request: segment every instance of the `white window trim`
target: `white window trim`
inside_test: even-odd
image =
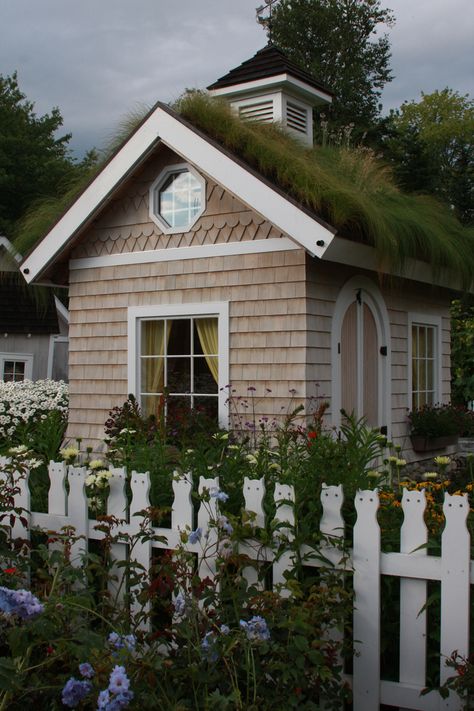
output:
[[[173,234],[186,232],[192,227],[201,216],[205,210],[206,206],[206,182],[203,177],[197,172],[195,168],[188,163],[180,163],[166,166],[160,173],[150,187],[149,194],[149,214],[150,218],[160,229],[164,234]],[[202,192],[202,204],[201,208],[190,223],[185,226],[172,227],[155,211],[156,203],[155,196],[157,192],[165,182],[169,175],[180,172],[178,173],[189,172],[197,179],[201,186]]]
[[[228,388],[229,382],[229,306],[228,302],[206,302],[208,303],[166,304],[129,307],[127,311],[128,315],[128,392],[134,395],[139,399],[139,371],[137,358],[139,353],[139,323],[142,319],[151,318],[166,318],[202,316],[218,318],[218,340],[219,344],[218,365],[218,411],[219,427],[228,428],[229,422],[229,411],[228,404],[229,392]]]
[[[54,357],[55,343],[68,343],[69,341],[68,336],[55,335],[51,335],[49,342],[48,354],[47,369],[47,378],[50,379],[52,378],[53,363]]]
[[[0,352],[0,380],[3,381],[4,367],[5,361],[25,362],[25,370],[24,379],[32,380],[33,371],[33,364],[34,356],[33,354]]]
[[[412,388],[413,384],[412,379],[412,325],[429,326],[435,327],[435,332],[434,345],[435,349],[434,386],[434,404],[441,402],[442,398],[442,320],[441,316],[426,313],[408,312],[408,332],[407,336],[408,346],[408,359],[407,363],[408,373],[408,382],[407,405],[409,411],[412,411]]]

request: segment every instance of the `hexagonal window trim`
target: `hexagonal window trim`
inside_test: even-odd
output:
[[[179,233],[188,231],[204,212],[206,205],[206,183],[203,177],[189,164],[182,163],[175,165],[170,165],[163,169],[151,186],[149,194],[150,217],[165,234]]]

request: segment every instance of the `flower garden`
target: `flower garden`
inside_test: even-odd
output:
[[[255,564],[238,545],[255,539],[277,552],[283,544],[296,554],[304,543],[318,554],[326,544],[319,530],[322,484],[343,484],[346,541],[350,542],[356,515],[353,501],[356,490],[378,488],[380,501],[378,515],[384,551],[399,551],[403,489],[424,489],[427,502],[425,518],[429,533],[428,554],[438,554],[444,524],[443,493],[466,493],[473,507],[474,460],[436,457],[422,481],[409,480],[401,450],[362,423],[347,417],[339,437],[323,429],[324,403],[316,403],[310,422],[301,423],[301,409],[290,404],[280,423],[254,420],[255,391],[231,404],[243,424],[236,433],[216,431],[196,412],[167,424],[163,418],[143,418],[133,398],[111,412],[105,427],[107,457],[99,458],[75,441],[62,448],[67,410],[67,386],[46,383],[0,384],[0,456],[5,455],[0,493],[0,709],[20,709],[27,701],[49,709],[166,709],[299,709],[340,708],[351,699],[344,673],[350,673],[353,650],[348,637],[330,632],[350,628],[353,600],[349,579],[327,561],[316,569],[308,567],[299,555],[280,589],[272,589],[270,565]],[[47,511],[49,461],[62,459],[69,464],[88,467],[85,482],[90,519],[96,521],[102,537],[90,546],[79,568],[73,557],[78,538],[74,530],[31,531],[28,540],[13,535],[13,527],[24,518],[24,511],[14,503],[20,480],[28,469],[32,511]],[[180,543],[174,552],[155,549],[151,569],[145,569],[133,555],[134,547],[156,536],[156,528],[170,521],[173,483],[192,472],[193,479],[219,477],[220,487],[191,492],[194,502],[210,511],[208,530],[195,523],[182,529]],[[142,513],[137,534],[124,536],[115,517],[106,514],[112,471],[117,467],[150,473],[150,507]],[[430,631],[427,692],[445,694],[455,689],[468,709],[473,696],[473,664],[455,651],[446,661],[454,673],[442,688],[436,671],[439,584],[431,583],[427,605]],[[382,589],[382,669],[386,679],[397,677],[393,642],[399,592],[389,576]],[[290,534],[275,518],[275,482],[294,487],[296,525]],[[265,525],[261,526],[244,506],[243,485],[246,480],[265,480]],[[129,554],[119,565],[111,562],[115,548],[125,546]],[[217,566],[205,574],[211,551]],[[473,516],[467,517],[473,541]]]

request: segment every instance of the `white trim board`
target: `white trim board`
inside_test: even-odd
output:
[[[325,253],[321,258],[326,261],[339,263],[376,272],[380,271],[376,250],[371,246],[335,236]],[[459,291],[463,291],[462,285],[456,274],[451,271],[445,270],[434,279],[432,270],[429,264],[420,260],[408,258],[403,270],[391,269],[381,271],[390,275],[432,285],[440,286]],[[474,283],[469,291],[474,292]]]
[[[70,260],[70,270],[76,270],[90,268],[173,261],[204,258],[241,255],[283,251],[294,251],[302,248],[289,238],[269,238],[271,239],[239,242],[223,243],[212,245],[205,245],[121,253]]]
[[[214,96],[238,97],[241,95],[256,92],[260,93],[261,89],[284,87],[284,88],[296,90],[298,94],[305,94],[314,106],[321,103],[332,103],[332,96],[328,93],[321,89],[318,89],[286,72],[271,77],[266,77],[263,79],[258,79],[213,89],[209,89],[209,93]]]
[[[21,270],[29,283],[38,279],[45,270],[69,242],[111,196],[116,188],[130,172],[144,160],[157,141],[161,139],[166,146],[191,163],[245,204],[286,234],[291,236],[313,256],[322,257],[334,237],[335,230],[322,224],[262,179],[186,125],[166,107],[158,105],[142,124],[22,263]]]

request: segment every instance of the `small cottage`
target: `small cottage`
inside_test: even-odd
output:
[[[291,62],[277,48],[269,46],[210,86],[208,95],[198,92],[184,98],[175,109],[158,102],[25,259],[20,267],[28,283],[68,285],[70,318],[69,345],[70,416],[67,437],[81,437],[99,449],[108,412],[134,392],[146,414],[157,411],[163,391],[168,393],[168,417],[176,406],[205,409],[225,427],[229,425],[229,386],[239,394],[256,387],[258,414],[273,417],[287,410],[291,396],[310,410],[316,396],[329,401],[328,424],[340,425],[341,409],[366,417],[369,424],[382,429],[410,455],[406,409],[450,399],[450,301],[466,269],[466,255],[471,247],[454,218],[424,201],[403,195],[390,184],[381,207],[383,170],[373,175],[375,160],[362,150],[312,148],[313,107],[331,103],[331,92]]]

